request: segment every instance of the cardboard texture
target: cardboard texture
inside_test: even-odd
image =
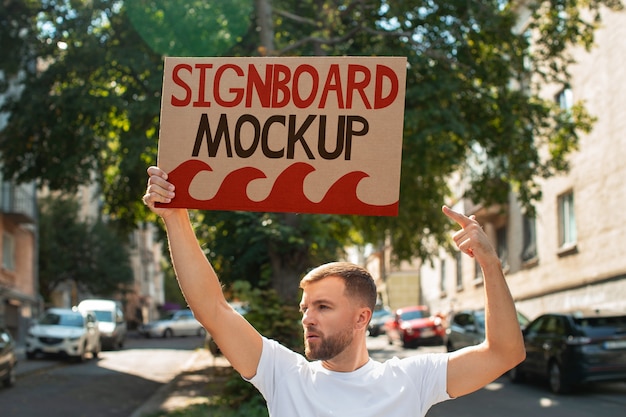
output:
[[[165,62],[158,157],[158,165],[169,174],[169,179],[176,187],[176,197],[167,207],[200,209],[394,216],[398,211],[406,74],[406,57],[300,57],[278,58],[208,58],[166,57]]]

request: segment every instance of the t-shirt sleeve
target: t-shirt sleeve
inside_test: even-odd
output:
[[[276,383],[279,376],[277,372],[279,362],[280,368],[284,371],[292,367],[297,367],[299,362],[305,359],[302,356],[286,348],[277,342],[263,337],[263,342],[262,351],[256,373],[252,378],[248,379],[244,378],[259,390],[266,400],[270,400],[275,390]]]
[[[448,354],[442,353],[440,354],[433,354],[417,355],[410,358],[413,369],[413,374],[417,378],[416,385],[421,392],[421,397],[423,400],[421,404],[423,415],[432,406],[440,402],[452,399],[447,392],[447,378]]]

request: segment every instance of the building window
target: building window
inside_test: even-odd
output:
[[[474,277],[474,285],[482,285],[483,281],[483,276],[481,267],[479,263],[474,259],[475,272]]]
[[[574,102],[573,97],[573,93],[570,87],[565,87],[556,95],[555,100],[559,105],[562,110],[570,111],[573,107]]]
[[[13,235],[5,232],[3,233],[2,250],[2,265],[3,269],[10,271],[15,271],[15,239]]]
[[[521,257],[523,262],[527,262],[536,258],[537,256],[536,232],[535,225],[535,219],[524,215],[523,220],[523,246],[522,253]]]
[[[462,254],[461,252],[457,252],[455,253],[456,273],[456,285],[457,291],[459,291],[463,289],[462,270]]]
[[[562,248],[568,248],[576,245],[577,238],[577,233],[575,220],[574,203],[574,197],[573,192],[569,192],[558,197],[558,211],[559,233],[559,246]]]

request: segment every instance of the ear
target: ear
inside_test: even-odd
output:
[[[372,315],[372,311],[368,308],[366,307],[362,307],[356,310],[358,315],[357,318],[355,325],[355,329],[362,330],[360,329],[364,329],[366,330]]]

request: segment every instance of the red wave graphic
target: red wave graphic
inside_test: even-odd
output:
[[[303,190],[303,184],[306,177],[315,170],[312,165],[302,162],[297,162],[285,169],[277,178],[268,197],[261,201],[254,201],[249,198],[246,191],[250,182],[256,179],[266,178],[265,174],[257,168],[246,167],[233,171],[226,176],[215,196],[208,200],[196,200],[189,193],[189,187],[192,181],[199,172],[213,170],[208,164],[197,160],[187,160],[169,173],[169,179],[176,187],[176,196],[170,204],[157,204],[162,207],[219,210],[235,210],[269,212],[283,212],[372,215],[377,216],[394,216],[398,214],[398,202],[381,206],[364,203],[356,196],[356,188],[360,181],[369,176],[361,171],[351,172],[338,179],[329,189],[320,202],[313,202],[306,197]]]

